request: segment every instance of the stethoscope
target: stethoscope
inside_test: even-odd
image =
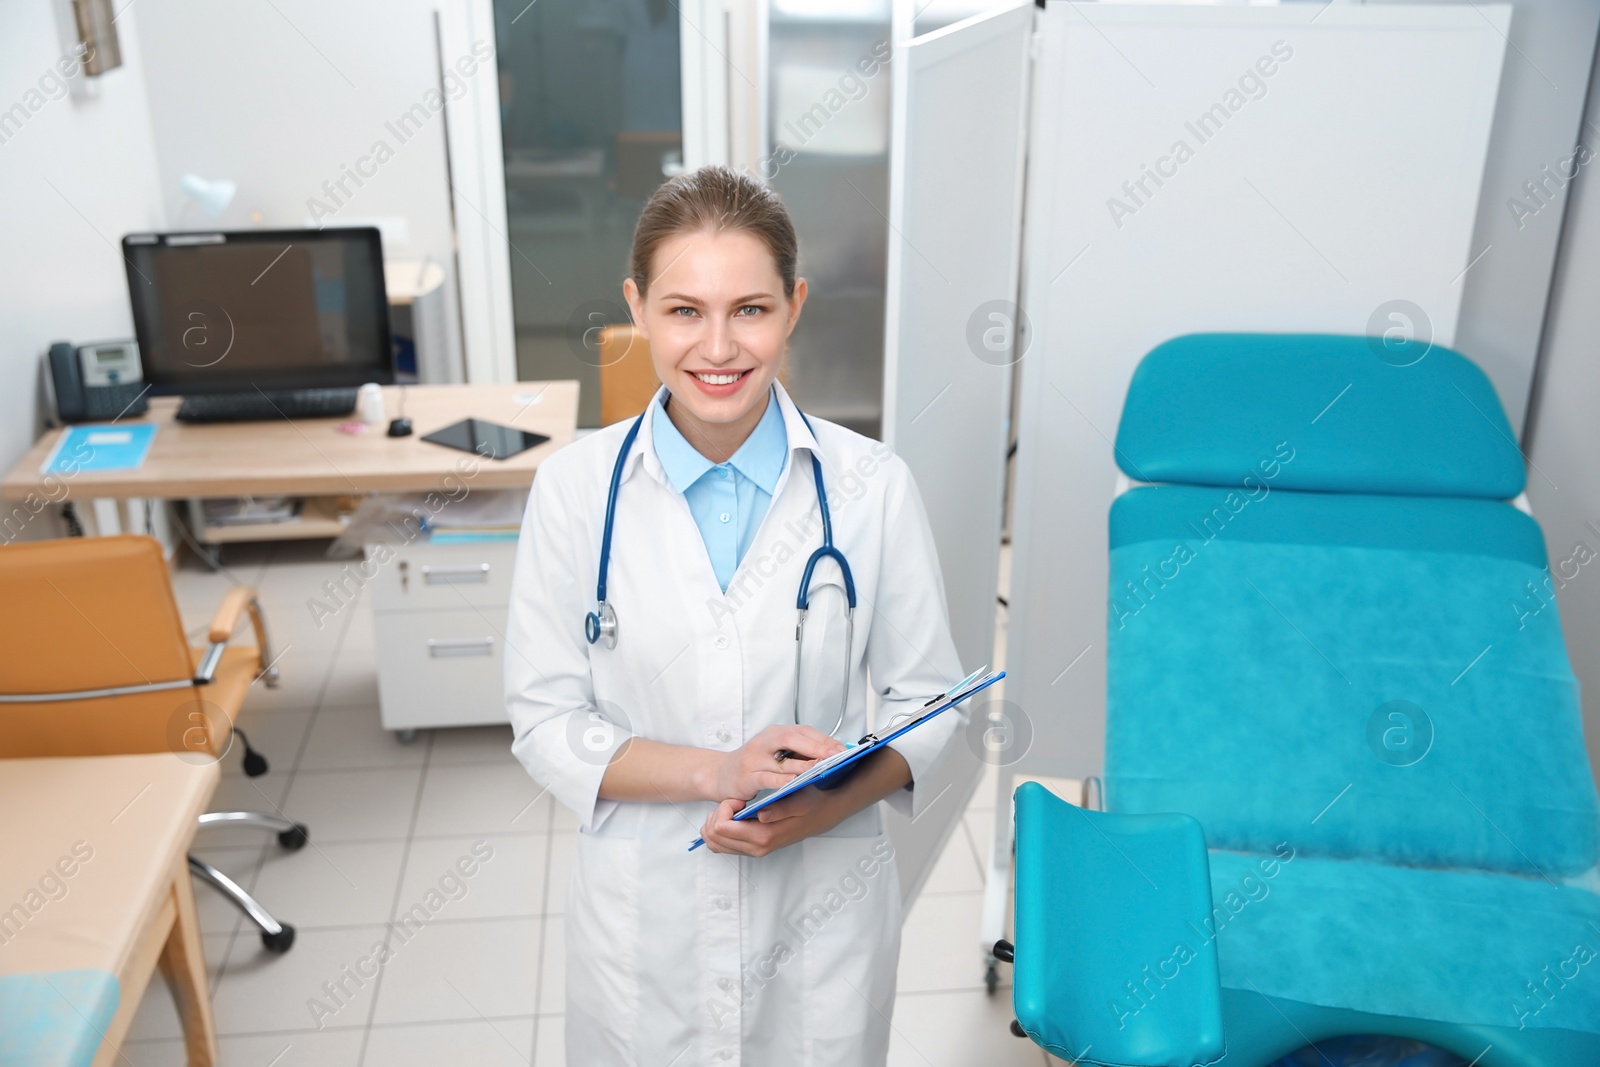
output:
[[[837,722],[829,734],[834,736],[842,726],[848,705],[850,670],[850,651],[853,647],[853,620],[856,598],[852,572],[845,556],[833,543],[830,511],[826,496],[821,463],[813,451],[811,459],[822,524],[822,544],[808,559],[801,579],[797,597],[796,664],[794,719],[799,724],[799,694],[802,636],[808,609],[810,585],[815,567],[823,558],[832,558],[839,566],[844,582],[848,607],[844,664],[844,688]],[[618,637],[617,615],[607,598],[607,583],[616,501],[625,464],[644,418],[642,414],[633,423],[623,440],[610,481],[601,543],[596,600],[599,609],[586,614],[584,627],[587,640],[592,645],[604,638],[607,649],[615,649]],[[803,412],[798,413],[814,436],[814,429]]]

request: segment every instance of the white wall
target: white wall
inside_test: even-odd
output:
[[[1600,433],[1596,433],[1595,408],[1600,398],[1600,358],[1595,347],[1600,330],[1600,182],[1593,170],[1600,164],[1596,131],[1600,124],[1600,69],[1597,65],[1580,140],[1589,151],[1589,162],[1580,170],[1571,187],[1539,367],[1529,413],[1527,450],[1531,465],[1527,487],[1534,512],[1543,527],[1570,659],[1582,685],[1586,743],[1592,768],[1600,768],[1600,464]]]
[[[445,266],[451,344],[460,345],[443,112],[430,110],[418,129],[394,129],[403,114],[435,93],[438,82],[433,5],[429,0],[276,0],[271,4],[218,4],[204,0],[141,0],[128,16],[137,23],[146,47],[148,89],[161,191],[176,228],[300,227],[322,210],[331,213],[322,222],[397,217],[406,220],[407,237],[384,234],[387,258],[431,258]],[[238,182],[235,201],[218,221],[209,221],[192,205],[180,218],[179,178],[186,172]],[[491,89],[495,78],[492,36],[482,43],[491,60],[462,81],[461,93]],[[386,162],[371,157],[380,140],[394,153]],[[371,177],[348,178],[358,166]],[[460,366],[459,347],[449,363]],[[447,66],[462,57],[444,55]]]
[[[164,218],[145,90],[141,77],[147,61],[137,28],[126,19],[117,20],[124,65],[94,80],[95,96],[83,100],[63,93],[50,78],[64,51],[51,5],[45,0],[0,5],[0,112],[8,113],[0,130],[0,206],[5,241],[0,253],[0,470],[11,467],[40,432],[42,357],[52,340],[88,341],[133,335],[126,276],[118,241],[127,231],[162,227]],[[41,516],[21,537],[55,534],[54,518]]]

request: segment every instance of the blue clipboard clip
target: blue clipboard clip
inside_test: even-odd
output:
[[[986,664],[944,692],[932,698],[918,709],[896,715],[878,733],[865,735],[858,743],[821,761],[776,791],[748,805],[733,816],[736,821],[747,820],[769,805],[813,784],[824,789],[840,784],[844,775],[867,755],[1006,677],[1004,670],[986,673]],[[704,838],[696,838],[687,851],[692,851],[704,844]]]

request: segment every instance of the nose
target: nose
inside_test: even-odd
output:
[[[719,366],[733,361],[738,356],[738,349],[729,323],[724,319],[714,316],[709,319],[709,327],[704,339],[703,353],[708,362]]]

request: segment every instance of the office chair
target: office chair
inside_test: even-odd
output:
[[[1085,811],[1030,785],[1016,792],[1016,944],[995,947],[1014,962],[1015,1029],[1062,1056],[1084,1064],[1259,1067],[1316,1042],[1365,1033],[1427,1043],[1481,1067],[1592,1067],[1600,1061],[1600,814],[1554,593],[1576,568],[1548,566],[1542,533],[1525,507],[1523,459],[1488,378],[1465,357],[1442,347],[1345,336],[1216,334],[1183,336],[1151,350],[1132,377],[1114,450],[1126,486],[1110,508],[1104,813]]]
[[[150,537],[126,536],[57,540],[7,546],[0,553],[0,649],[0,759],[172,752],[175,758],[204,763],[222,758],[238,737],[247,776],[265,774],[268,764],[233,725],[252,682],[259,677],[271,688],[278,684],[263,613],[252,589],[238,586],[228,592],[212,621],[205,648],[189,647],[160,545]],[[258,927],[265,948],[282,954],[293,945],[295,929],[275,918],[227,875],[192,855],[187,858],[191,872],[220,891]],[[200,815],[199,826],[254,826],[276,833],[281,847],[296,851],[308,842],[307,827],[276,814],[233,810]],[[256,647],[229,647],[228,641],[246,611],[256,634]]]
[[[660,386],[653,368],[648,343],[632,325],[624,324],[603,327],[598,334],[600,421],[602,426],[634,417],[643,411]]]

